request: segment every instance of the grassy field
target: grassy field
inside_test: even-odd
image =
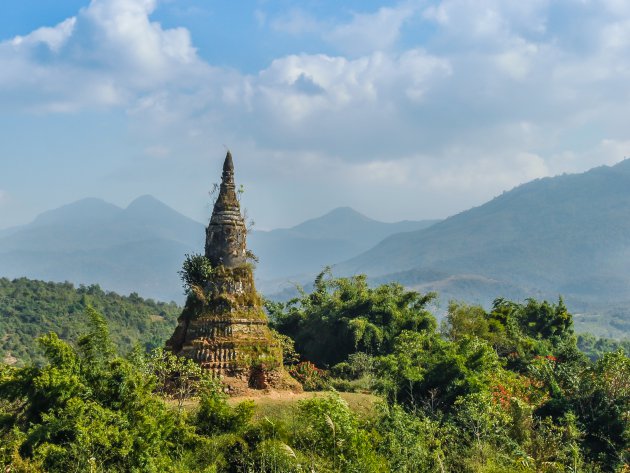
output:
[[[316,397],[323,397],[331,393],[327,391],[319,391],[317,392],[292,393],[290,392],[275,392],[267,393],[257,396],[246,396],[230,398],[230,404],[236,404],[245,400],[250,399],[255,402],[256,408],[254,416],[259,419],[266,417],[272,419],[287,416],[292,416],[299,401]],[[382,399],[377,396],[372,394],[339,392],[340,397],[347,402],[349,407],[361,418],[372,415],[375,411],[375,406]]]
[[[331,393],[329,391],[307,392],[299,393],[271,391],[273,392],[264,392],[229,398],[228,402],[233,406],[245,400],[254,400],[256,408],[254,415],[254,419],[277,419],[291,417],[295,414],[296,408],[299,401],[316,397],[323,397]],[[377,403],[381,401],[381,398],[372,394],[339,392],[340,397],[347,402],[349,406],[361,419],[374,414]],[[183,408],[188,411],[194,410],[198,404],[198,400],[194,399],[184,401]],[[169,399],[168,403],[174,407],[177,406],[177,402]]]

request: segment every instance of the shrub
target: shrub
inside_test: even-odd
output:
[[[235,433],[242,433],[250,422],[253,416],[255,404],[250,400],[239,403],[236,407],[231,407],[227,402],[227,396],[223,393],[217,390],[210,390],[202,394],[198,410],[195,417],[195,424],[199,433],[208,436],[220,434]]]
[[[307,391],[314,391],[328,388],[328,377],[326,372],[318,368],[311,362],[300,362],[289,370],[289,373],[302,384],[303,388]]]
[[[196,254],[186,254],[185,259],[179,274],[184,286],[186,293],[190,294],[194,291],[194,287],[203,287],[210,277],[212,273],[212,267],[210,262],[204,255]]]

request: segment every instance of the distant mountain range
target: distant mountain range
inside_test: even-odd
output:
[[[265,281],[274,280],[282,280],[291,277],[310,279],[326,265],[342,261],[350,255],[355,256],[369,249],[388,236],[399,233],[423,229],[437,222],[437,220],[411,221],[404,221],[393,223],[385,223],[371,219],[348,207],[340,207],[319,218],[308,220],[292,228],[267,231],[254,231],[248,238],[248,243],[253,252],[260,257],[260,263],[256,271],[257,277]]]
[[[182,293],[177,271],[181,266],[184,254],[202,249],[204,229],[202,225],[180,214],[151,196],[143,196],[133,201],[125,210],[98,199],[88,198],[41,214],[32,223],[5,232],[5,236],[0,236],[0,276],[19,277],[88,284],[97,283],[110,290],[125,294],[134,292],[161,300],[182,300]]]
[[[31,224],[4,230],[0,234],[0,277],[19,277],[89,284],[98,283],[107,289],[123,293],[133,292],[160,300],[182,301],[183,293],[177,272],[181,267],[185,253],[203,252],[205,233],[204,225],[188,218],[151,196],[141,196],[124,209],[99,199],[89,198],[40,214]],[[386,236],[403,231],[425,228],[436,221],[385,223],[372,220],[347,207],[333,210],[329,213],[291,228],[268,231],[253,231],[248,237],[250,247],[260,259],[257,270],[260,287],[273,289],[289,278],[310,278],[326,265],[355,256],[373,246]]]
[[[295,293],[287,281],[306,284],[325,266],[334,264],[334,275],[368,274],[373,283],[395,281],[424,292],[436,289],[440,294],[444,310],[446,300],[455,299],[487,305],[498,296],[521,300],[527,297],[555,299],[562,294],[569,306],[594,333],[612,336],[630,332],[630,159],[616,165],[599,167],[584,173],[535,180],[506,192],[485,204],[440,221],[385,223],[370,219],[349,208],[340,208],[291,228],[253,232],[248,236],[249,246],[260,259],[256,273],[259,290],[269,296]],[[123,209],[98,199],[87,199],[41,214],[32,223],[0,232],[0,276],[101,284],[104,288],[123,293],[137,292],[145,297],[182,302],[183,297],[178,274],[185,253],[202,252],[204,243],[204,225],[185,217],[151,196],[142,196]],[[606,314],[606,318],[594,318],[593,314]]]
[[[556,297],[561,294],[570,301],[575,311],[630,302],[630,159],[611,167],[602,166],[583,173],[534,180],[507,192],[485,204],[448,218],[426,229],[388,236],[373,248],[335,267],[337,274],[365,273],[381,281],[396,280],[408,286],[425,290],[435,288],[450,296],[485,303],[500,295],[515,297]]]

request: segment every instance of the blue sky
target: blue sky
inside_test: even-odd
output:
[[[260,229],[290,225],[346,204],[372,217],[388,221],[443,217],[477,205],[527,180],[619,162],[630,154],[630,2],[623,0],[410,0],[401,2],[308,0],[304,1],[116,0],[4,0],[0,6],[0,228],[26,223],[40,212],[91,195],[124,206],[139,195],[151,194],[200,222],[208,218],[208,191],[218,178],[226,145],[234,154],[238,182],[245,184],[245,205]]]

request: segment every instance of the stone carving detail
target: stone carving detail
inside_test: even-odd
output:
[[[228,386],[243,384],[256,388],[269,387],[299,390],[299,385],[283,370],[281,349],[269,330],[261,299],[255,289],[252,266],[247,262],[246,236],[247,230],[240,209],[235,187],[233,159],[229,150],[224,163],[220,189],[206,233],[205,256],[211,264],[212,272],[208,280],[189,295],[175,331],[167,343],[167,348],[177,354],[191,358],[215,375],[221,377]]]

